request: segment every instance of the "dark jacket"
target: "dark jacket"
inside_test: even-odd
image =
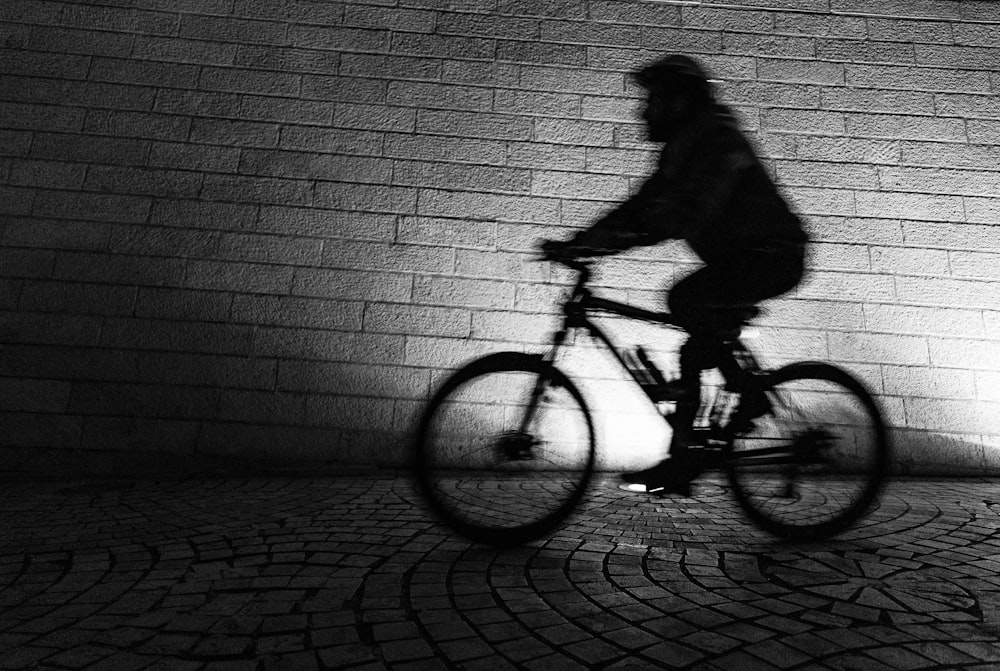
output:
[[[653,245],[668,239],[684,239],[705,263],[723,262],[747,251],[784,249],[801,254],[807,237],[797,216],[791,211],[764,169],[730,113],[722,105],[714,105],[711,109],[678,126],[662,151],[657,171],[645,181],[637,193],[572,239],[572,244],[612,253],[636,246]]]

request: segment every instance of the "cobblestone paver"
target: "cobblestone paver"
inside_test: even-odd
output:
[[[508,551],[469,544],[427,516],[406,476],[273,479],[178,482],[5,484],[0,501],[0,669],[182,669],[220,671],[263,669],[569,669],[602,668],[901,670],[1000,668],[1000,481],[895,481],[880,504],[858,527],[829,542],[806,545],[780,543],[747,523],[722,480],[706,480],[692,498],[659,500],[620,491],[611,481],[597,483],[578,515],[546,540]]]

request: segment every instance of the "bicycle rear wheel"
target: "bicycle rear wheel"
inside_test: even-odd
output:
[[[795,540],[818,540],[839,533],[864,514],[877,497],[889,466],[890,450],[880,412],[875,402],[863,385],[844,370],[828,364],[807,362],[789,365],[769,375],[764,389],[771,408],[754,421],[752,429],[735,438],[727,461],[728,473],[736,498],[751,519],[761,527],[779,536]]]
[[[568,516],[584,494],[594,467],[594,433],[591,417],[579,390],[564,374],[539,356],[505,351],[473,361],[448,378],[429,403],[418,429],[415,466],[419,488],[433,511],[458,532],[475,541],[496,545],[515,545],[541,537],[552,530]]]

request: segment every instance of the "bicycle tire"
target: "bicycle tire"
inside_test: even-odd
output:
[[[579,390],[565,374],[539,356],[515,352],[500,352],[472,361],[448,377],[432,397],[421,418],[417,432],[414,465],[419,490],[433,512],[457,532],[471,540],[495,546],[519,545],[548,534],[568,517],[584,495],[594,470],[595,450],[594,430],[590,412]],[[521,431],[526,400],[537,383],[543,392],[533,414],[530,426]],[[558,434],[541,437],[541,431],[558,430]]]
[[[822,540],[840,533],[864,515],[878,497],[887,474],[891,458],[889,441],[878,405],[863,384],[842,368],[820,362],[799,362],[762,376],[763,386],[770,408],[753,422],[754,426],[736,437],[727,450],[727,473],[736,498],[750,519],[765,530],[785,539],[800,541]]]

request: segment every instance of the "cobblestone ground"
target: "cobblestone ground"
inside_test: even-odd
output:
[[[502,551],[469,544],[427,517],[405,476],[116,483],[6,484],[0,497],[0,669],[315,669],[319,668],[464,669],[682,668],[687,669],[1000,669],[1000,481],[895,481],[878,507],[861,525],[830,542],[808,545],[782,544],[747,524],[722,480],[705,480],[692,498],[659,500],[620,491],[611,481],[598,483],[577,517],[548,539],[524,548]]]

